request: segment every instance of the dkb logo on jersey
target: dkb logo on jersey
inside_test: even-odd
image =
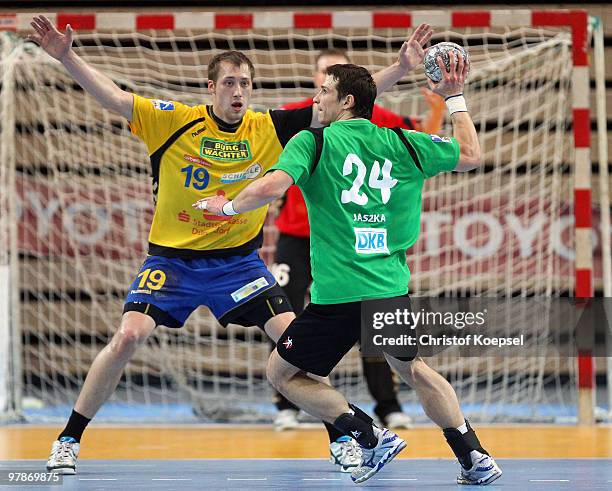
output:
[[[359,254],[389,254],[387,243],[387,229],[365,228],[354,228],[356,238],[355,245],[355,251]]]
[[[219,161],[239,161],[250,160],[252,156],[248,141],[230,142],[207,138],[206,137],[201,139],[200,156]]]

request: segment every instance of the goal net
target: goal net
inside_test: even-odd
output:
[[[62,66],[37,47],[10,33],[2,33],[2,144],[0,215],[4,246],[7,216],[15,217],[14,240],[6,245],[16,259],[12,277],[17,313],[12,327],[21,334],[22,397],[30,397],[37,408],[26,411],[32,418],[64,417],[75,399],[92,360],[118,328],[125,294],[146,254],[147,235],[153,207],[146,147],[130,134],[126,121],[104,110],[73,81]],[[571,128],[572,36],[565,28],[499,27],[491,28],[437,28],[432,43],[449,40],[467,47],[473,65],[465,95],[478,131],[486,165],[480,171],[440,176],[426,183],[421,237],[407,257],[412,272],[411,291],[420,296],[557,296],[574,293],[572,174],[574,150]],[[195,104],[210,103],[205,69],[212,55],[227,49],[241,50],[253,60],[256,70],[252,105],[261,111],[314,95],[312,78],[315,56],[321,48],[345,48],[352,62],[376,71],[392,63],[408,31],[403,28],[349,27],[322,28],[186,29],[116,29],[111,26],[77,30],[74,47],[78,54],[125,89],[147,97]],[[210,420],[253,421],[266,416],[273,394],[263,374],[270,346],[256,327],[220,326],[205,308],[200,308],[180,331],[160,327],[129,363],[116,394],[100,415],[109,419],[189,420],[193,410]],[[573,359],[511,358],[451,358],[441,354],[428,362],[451,381],[468,415],[477,420],[535,420],[576,414],[576,374]],[[379,104],[403,115],[423,117],[428,110],[420,90],[426,83],[420,68],[379,99]],[[371,401],[364,382],[358,350],[354,350],[333,372],[334,384],[356,402]],[[276,233],[271,216],[266,222],[263,258],[272,265]],[[416,411],[416,394],[403,385],[399,398]],[[448,117],[440,133],[451,135]],[[0,268],[7,261],[0,250]]]

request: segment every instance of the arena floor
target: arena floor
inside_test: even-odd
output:
[[[277,433],[268,426],[191,425],[187,426],[93,426],[84,435],[77,476],[64,476],[63,486],[21,485],[13,489],[51,490],[162,489],[166,490],[223,489],[332,489],[355,488],[349,476],[336,472],[327,459],[326,433],[317,427]],[[612,426],[579,427],[573,426],[518,426],[483,426],[477,428],[480,439],[501,465],[505,475],[486,489],[556,490],[612,489]],[[435,428],[428,426],[398,432],[409,444],[398,458],[376,476],[360,486],[381,489],[457,489],[454,479],[458,468],[440,432]],[[58,433],[58,428],[15,425],[0,427],[0,476],[12,471],[42,472],[51,442]]]
[[[284,490],[315,489],[356,489],[348,475],[335,472],[327,461],[320,459],[231,460],[205,459],[201,460],[165,460],[159,461],[143,460],[84,460],[80,463],[79,474],[74,476],[64,476],[62,486],[20,486],[15,489],[50,490],[192,490],[213,489],[217,490],[272,489]],[[534,459],[498,459],[504,473],[499,480],[488,486],[486,490],[505,489],[520,489],[524,491],[612,489],[612,460],[589,460],[567,459],[542,460]],[[372,479],[358,486],[380,489],[457,489],[454,478],[458,468],[456,462],[448,459],[403,459],[391,463]],[[32,461],[0,462],[0,470],[9,467],[14,471],[20,469],[31,471],[34,466]]]

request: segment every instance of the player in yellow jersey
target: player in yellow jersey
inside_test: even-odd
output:
[[[256,113],[249,109],[254,71],[251,61],[239,51],[228,51],[215,56],[208,65],[208,86],[213,105],[189,107],[178,102],[146,99],[121,89],[110,79],[86,63],[71,49],[73,32],[69,25],[63,35],[45,16],[36,16],[31,24],[36,32],[30,38],[61,63],[79,84],[105,108],[126,118],[133,133],[144,141],[149,151],[156,204],[149,239],[149,254],[129,289],[120,326],[109,343],[95,358],[65,429],[54,443],[47,467],[51,471],[75,474],[81,436],[89,422],[115,389],[127,362],[158,325],[179,328],[199,305],[208,306],[221,324],[259,325],[275,342],[295,316],[284,294],[258,255],[266,209],[255,210],[237,217],[217,217],[191,208],[191,203],[205,195],[225,194],[231,200],[254,179],[264,174],[276,163],[284,145],[290,138],[316,121],[311,107],[292,111],[284,110]],[[374,75],[379,93],[390,87],[423,60],[423,47],[430,39],[433,30],[423,23],[401,47],[398,61]]]

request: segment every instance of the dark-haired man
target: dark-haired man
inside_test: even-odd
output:
[[[120,327],[109,343],[94,360],[65,429],[53,444],[47,467],[51,471],[74,475],[82,435],[88,423],[116,388],[125,365],[158,325],[179,328],[199,305],[206,305],[223,326],[229,323],[260,326],[275,342],[295,316],[284,293],[259,257],[257,250],[262,245],[262,228],[267,211],[265,207],[245,214],[240,220],[223,219],[190,209],[190,204],[204,192],[234,197],[254,178],[269,170],[290,138],[316,120],[311,108],[293,111],[270,111],[264,114],[249,109],[254,71],[252,62],[241,52],[229,51],[218,54],[209,62],[208,87],[213,105],[187,106],[179,102],[147,99],[122,90],[112,80],[89,65],[71,49],[73,32],[69,24],[64,35],[45,16],[36,16],[31,24],[35,32],[30,38],[61,63],[78,83],[105,108],[128,119],[131,130],[147,144],[151,160],[155,209],[149,237],[149,254],[128,291]],[[431,37],[431,27],[422,23],[400,49],[398,62],[376,74],[379,91],[388,88],[423,59],[423,46]]]
[[[425,180],[441,172],[472,170],[480,165],[481,152],[476,131],[463,96],[463,89],[470,65],[451,51],[448,73],[441,58],[437,60],[444,78],[432,88],[446,99],[453,126],[454,139],[403,130],[380,128],[370,122],[377,87],[366,69],[352,65],[335,65],[329,68],[325,81],[315,99],[320,124],[330,124],[324,129],[301,131],[289,142],[272,172],[250,185],[231,201],[218,196],[200,200],[193,206],[223,215],[234,215],[258,208],[280,197],[295,182],[303,192],[311,219],[311,255],[313,275],[312,301],[280,337],[268,363],[267,378],[282,394],[303,410],[330,423],[345,434],[354,437],[362,447],[362,464],[352,472],[352,480],[359,483],[372,477],[405,447],[405,442],[390,430],[376,428],[369,416],[346,400],[340,392],[309,377],[306,373],[326,376],[361,337],[361,304],[362,300],[403,297],[407,296],[410,273],[406,261],[406,250],[416,242],[420,228],[422,188]],[[500,477],[502,471],[481,445],[474,431],[464,418],[452,386],[412,351],[401,358],[385,355],[388,362],[417,393],[427,415],[439,426],[460,463],[459,484],[486,485]],[[362,215],[377,216],[376,223],[362,223]]]
[[[303,309],[307,291],[312,281],[309,253],[309,237],[310,231],[306,206],[299,188],[294,185],[289,188],[282,201],[282,205],[275,223],[279,231],[273,271],[296,313],[300,313]],[[363,373],[370,393],[375,401],[374,412],[384,426],[391,428],[409,428],[412,422],[410,416],[403,412],[397,396],[397,385],[389,366],[382,357],[363,357]],[[373,110],[371,120],[377,126],[390,128],[399,127],[434,134],[439,132],[444,115],[445,106],[442,98],[428,89],[422,89],[423,95],[429,107],[428,112],[423,119],[400,115],[375,104]],[[345,51],[337,48],[330,48],[320,51],[316,56],[313,76],[314,88],[318,91],[325,80],[327,67],[337,64],[348,64],[350,61]],[[298,426],[298,409],[277,392],[275,402],[278,412],[274,422],[278,430],[290,429]],[[330,460],[335,461],[342,458],[343,452],[351,452],[350,446],[341,444],[347,437],[330,434]],[[313,99],[311,97],[300,101],[288,103],[282,106],[283,109],[298,109],[313,106]]]

